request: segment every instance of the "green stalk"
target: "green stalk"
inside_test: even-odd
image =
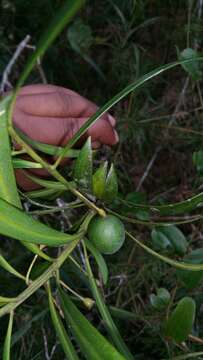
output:
[[[89,279],[90,286],[97,305],[102,317],[105,322],[106,328],[114,343],[117,347],[118,350],[125,356],[126,360],[133,360],[134,358],[123,341],[123,340],[116,326],[115,325],[108,309],[102,298],[101,294],[96,284],[91,268],[89,261],[85,244],[85,242],[83,242],[83,246],[84,250],[86,266]]]
[[[4,315],[9,313],[20,305],[26,300],[50,279],[61,266],[76,246],[78,244],[79,240],[74,240],[76,241],[71,242],[62,253],[45,272],[34,281],[20,294],[15,298],[15,302],[9,303],[2,308],[0,310],[0,317],[4,316]]]
[[[11,310],[10,314],[8,327],[6,336],[4,344],[3,353],[3,360],[10,360],[10,356],[11,340],[12,332],[13,322],[14,312],[12,311]]]
[[[61,266],[76,246],[81,239],[78,238],[67,245],[65,249],[59,257],[53,261],[52,265],[40,276],[34,281],[20,294],[15,298],[15,302],[13,303],[9,303],[3,307],[0,311],[0,317],[4,316],[5,314],[9,313],[16,308],[21,304],[34,293],[43,285],[59,270]],[[89,212],[86,217],[81,226],[80,227],[81,233],[85,233],[89,223],[94,215],[94,212]]]
[[[104,216],[106,215],[104,210],[100,208],[99,208],[92,202],[88,199],[70,184],[55,168],[44,160],[23,140],[19,136],[11,125],[9,125],[8,129],[10,134],[13,139],[15,139],[18,144],[21,145],[32,158],[39,163],[56,179],[64,185],[70,191],[83,202],[90,208],[96,211],[100,216]]]
[[[129,237],[147,252],[160,260],[164,261],[164,262],[177,268],[190,271],[202,271],[203,269],[203,264],[198,264],[200,265],[195,264],[191,264],[174,260],[163,255],[153,250],[144,244],[133,236],[133,235],[126,231],[126,235]]]

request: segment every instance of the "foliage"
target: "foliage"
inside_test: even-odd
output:
[[[201,287],[203,260],[201,240],[203,194],[201,189],[202,163],[202,109],[203,103],[201,91],[202,61],[202,10],[200,1],[175,1],[157,1],[139,0],[122,1],[118,0],[87,1],[81,10],[82,1],[66,1],[56,17],[54,16],[61,1],[44,1],[31,4],[23,0],[16,2],[4,0],[1,5],[0,47],[1,51],[0,68],[3,72],[15,47],[29,31],[32,35],[32,44],[38,44],[35,51],[27,49],[9,77],[12,84],[16,83],[12,97],[0,102],[0,232],[4,241],[1,246],[0,269],[1,281],[0,285],[1,349],[3,359],[62,358],[78,359],[83,356],[89,359],[149,359],[174,359],[201,358],[203,324],[200,316],[202,300]],[[63,149],[35,142],[11,126],[12,111],[18,89],[25,82],[41,82],[41,70],[49,82],[72,88],[103,105],[88,121]],[[121,250],[114,255],[104,257],[87,237],[89,223],[96,214],[115,216],[125,223],[126,240]],[[95,152],[91,150],[91,139],[87,140],[81,150],[73,148],[74,144],[106,110],[114,111],[121,143],[114,149],[104,148]],[[23,194],[15,185],[14,168],[47,168],[53,178],[46,180],[32,176],[33,180],[42,186],[41,190]],[[32,158],[30,162],[23,160],[12,148],[8,138],[19,142]],[[73,157],[73,163],[62,173],[58,165],[64,156]],[[58,156],[54,167],[50,167],[45,154]],[[42,31],[50,18],[54,19],[46,32],[41,36]],[[46,53],[42,66],[36,66],[36,61]],[[33,53],[26,64],[27,50]],[[59,207],[58,198],[63,205]]]

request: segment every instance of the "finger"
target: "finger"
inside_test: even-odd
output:
[[[15,125],[28,136],[34,140],[40,142],[60,146],[58,145],[64,146],[73,136],[87,120],[87,118],[81,118],[77,119],[73,118],[62,118],[33,116],[25,113],[19,110],[15,110],[13,121]],[[112,145],[118,142],[117,134],[108,121],[102,119],[98,119],[96,123],[92,126],[81,140],[81,143],[89,134],[92,138],[92,142],[97,141],[108,145]]]
[[[99,109],[95,104],[71,90],[65,88],[52,85],[47,85],[41,84],[39,85],[32,85],[23,87],[20,91],[20,94],[17,98],[16,107],[29,114],[33,114],[37,116],[67,117],[89,117],[95,113]],[[108,120],[114,128],[116,122],[114,118],[110,115],[104,114],[101,118]]]
[[[117,133],[114,128],[110,125],[108,121],[103,120],[103,121],[98,120],[87,132],[88,136],[91,136],[94,140],[98,141],[103,144],[110,145],[114,145],[118,142],[119,138]]]
[[[118,136],[116,131],[112,127],[108,121],[102,119],[98,119],[96,123],[82,136],[77,144],[78,145],[80,146],[88,136],[91,136],[92,142],[95,147],[95,144],[98,148],[100,144],[113,145],[117,143],[118,141]],[[72,119],[72,121],[67,124],[68,128],[66,134],[63,139],[61,143],[62,146],[65,146],[70,139],[76,134],[81,127],[87,120],[86,118],[81,118],[79,119]]]
[[[69,123],[68,119],[64,118],[46,117],[34,116],[26,114],[20,110],[16,110],[14,114],[13,121],[16,126],[28,136],[34,140],[40,142],[48,144],[53,145],[59,146],[62,142],[64,137],[69,131]]]
[[[55,92],[57,90],[58,86],[53,85],[49,84],[33,84],[31,85],[27,85],[22,87],[20,90],[19,94],[22,95],[36,94],[47,93]]]
[[[49,85],[43,85],[39,86],[38,85],[36,90],[41,89],[41,92],[32,90],[35,87],[25,89],[21,92],[17,99],[16,106],[26,113],[41,116],[66,117],[70,116],[71,117],[91,116],[97,109],[97,106],[88,100],[84,98],[75,92],[71,90],[60,87]]]

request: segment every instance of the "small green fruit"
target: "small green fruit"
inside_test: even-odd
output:
[[[116,216],[112,215],[108,215],[104,217],[97,216],[92,219],[88,227],[88,235],[89,239],[101,253],[106,254],[113,254],[119,250],[123,244],[125,239],[125,229],[123,223]]]

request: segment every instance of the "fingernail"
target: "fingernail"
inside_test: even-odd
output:
[[[108,115],[108,119],[110,123],[113,127],[115,126],[116,122],[115,118],[109,114]]]
[[[115,144],[119,142],[119,137],[118,133],[114,130],[115,142]]]

